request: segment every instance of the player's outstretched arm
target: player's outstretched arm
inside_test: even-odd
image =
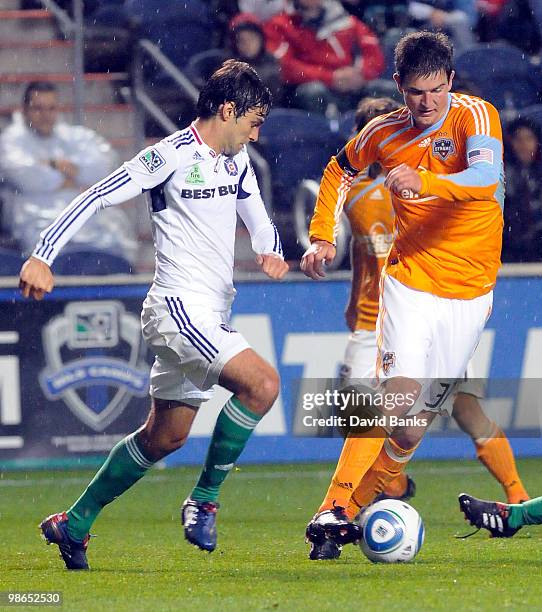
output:
[[[289,269],[289,265],[278,255],[272,253],[270,254],[258,254],[256,257],[256,263],[261,266],[263,272],[272,279],[280,280],[285,276]]]
[[[19,285],[22,295],[26,298],[30,297],[39,300],[43,299],[44,295],[52,291],[54,284],[54,279],[50,267],[44,262],[31,256],[23,265],[20,274],[20,281]]]
[[[305,275],[315,280],[319,280],[325,277],[324,264],[334,260],[336,253],[336,249],[334,245],[328,242],[321,240],[315,240],[304,254],[301,260],[300,267]]]

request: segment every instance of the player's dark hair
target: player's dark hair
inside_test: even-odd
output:
[[[444,70],[449,80],[452,70],[453,47],[449,39],[445,34],[422,31],[408,34],[401,38],[395,47],[395,67],[401,83],[410,75],[424,78]]]
[[[355,115],[355,127],[356,133],[361,131],[369,121],[378,116],[389,113],[402,107],[398,102],[388,97],[376,98],[368,97],[362,99],[358,104]]]
[[[32,96],[35,92],[40,93],[57,93],[58,89],[54,83],[43,81],[31,81],[26,87],[23,94],[23,106],[26,107],[28,106],[32,98]]]
[[[268,88],[263,84],[255,70],[248,63],[230,59],[224,62],[221,67],[214,72],[201,90],[196,109],[198,117],[205,119],[211,118],[217,114],[221,105],[227,102],[233,103],[235,107],[235,117],[241,117],[251,110],[257,108],[261,110],[263,116],[267,116],[270,110],[272,102],[272,97]]]

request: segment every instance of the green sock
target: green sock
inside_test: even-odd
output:
[[[509,512],[508,523],[511,528],[518,528],[527,525],[542,524],[542,497],[539,497],[520,504],[513,504],[509,505]]]
[[[197,483],[190,497],[198,501],[210,501],[214,502],[218,499],[219,488],[243,450],[249,438],[261,417],[244,407],[234,395],[225,405],[219,415],[214,429],[204,467]]]
[[[134,432],[119,442],[114,446],[105,462],[80,497],[67,512],[68,518],[68,531],[71,537],[81,542],[89,532],[91,526],[103,507],[118,497],[139,480],[153,464],[143,454]]]

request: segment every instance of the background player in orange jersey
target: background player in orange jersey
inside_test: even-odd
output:
[[[442,409],[473,354],[491,310],[493,289],[500,264],[504,186],[501,125],[496,108],[480,98],[451,93],[453,78],[451,45],[445,35],[419,31],[401,38],[395,50],[396,73],[394,77],[405,102],[405,107],[374,119],[331,160],[324,172],[310,230],[312,245],[302,257],[301,268],[314,280],[324,276],[323,263],[335,256],[334,242],[338,221],[354,177],[376,161],[388,172],[384,184],[392,193],[396,235],[382,275],[378,321],[378,346],[376,375],[386,396],[395,400],[384,413],[386,424],[364,434],[363,444],[353,444],[354,438],[347,438],[343,453],[350,456],[355,469],[352,480],[344,484],[330,509],[318,513],[309,524],[306,535],[314,544],[329,539],[339,545],[359,539],[359,528],[350,522],[345,511],[361,481],[371,499],[377,485],[384,489],[409,460],[429,424]],[[392,419],[403,419],[396,427]]]
[[[373,377],[377,350],[376,325],[378,311],[380,275],[393,240],[393,227],[394,217],[390,193],[384,186],[385,175],[377,163],[354,179],[343,209],[350,223],[352,233],[351,252],[352,281],[350,299],[345,312],[347,326],[351,331],[340,375],[341,386],[360,383]],[[458,384],[455,395],[449,399],[453,404],[453,416],[462,430],[472,438],[479,459],[502,485],[509,504],[516,504],[529,499],[517,471],[512,450],[507,438],[498,425],[485,415],[477,399],[484,395],[477,381],[467,380]],[[377,480],[372,491],[366,489],[364,479],[353,493],[346,512],[351,520],[363,505],[371,501],[368,496],[389,497],[407,500],[415,493],[415,484],[402,470],[382,491]],[[355,136],[359,133],[367,123],[376,117],[397,110],[401,105],[389,98],[364,98],[358,106],[355,118]],[[351,463],[355,454],[346,451],[340,458],[327,493],[318,512],[333,509],[333,502],[357,467]],[[321,543],[311,543],[309,558],[316,560],[334,559],[340,555],[341,547],[332,540],[326,539]],[[364,439],[354,438],[353,444],[364,444]]]

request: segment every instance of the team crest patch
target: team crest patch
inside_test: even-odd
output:
[[[388,375],[390,371],[395,365],[396,361],[396,357],[394,352],[385,352],[382,361],[382,368],[385,375]]]
[[[228,158],[224,160],[224,166],[227,173],[231,176],[237,176],[238,172],[238,168],[236,163],[232,158]]]
[[[223,323],[222,322],[219,326],[221,329],[228,333],[238,333],[237,330],[236,330],[227,324]]]
[[[165,165],[165,161],[161,155],[154,149],[151,149],[139,157],[140,161],[150,173],[154,173],[160,168]]]
[[[200,185],[204,185],[205,183],[203,176],[200,169],[199,164],[195,164],[185,178],[185,182],[189,184]]]
[[[438,157],[444,161],[449,157],[455,154],[455,145],[453,139],[449,138],[439,138],[433,141],[432,149],[434,157]]]

